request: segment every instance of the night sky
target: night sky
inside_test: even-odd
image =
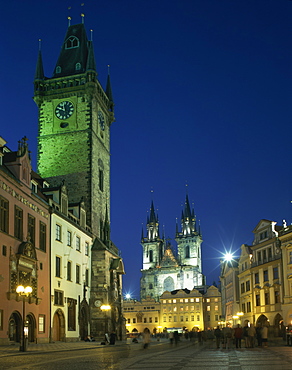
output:
[[[17,141],[27,135],[35,169],[37,136],[37,108],[33,100],[33,83],[39,43],[41,37],[45,75],[51,78],[68,25],[67,16],[72,16],[71,24],[81,23],[80,13],[84,12],[88,38],[92,28],[98,78],[105,87],[108,63],[110,68],[116,120],[111,129],[111,221],[112,239],[121,251],[125,266],[124,293],[131,292],[134,298],[139,298],[139,283],[142,264],[142,248],[140,244],[142,223],[145,231],[147,214],[152,200],[158,212],[161,232],[164,224],[165,236],[174,239],[176,219],[180,217],[187,191],[201,225],[202,236],[203,270],[209,284],[219,280],[219,261],[223,253],[230,250],[239,255],[240,244],[253,242],[253,230],[261,219],[292,223],[291,187],[292,179],[291,164],[291,10],[292,2],[287,0],[130,0],[86,1],[84,6],[80,6],[81,1],[11,0],[1,4],[0,78],[1,82],[1,135],[12,150],[17,150]]]

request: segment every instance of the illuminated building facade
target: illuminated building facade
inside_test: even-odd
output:
[[[1,242],[0,259],[0,344],[16,343],[21,341],[23,330],[23,318],[28,342],[45,343],[49,342],[50,334],[50,294],[49,287],[50,265],[50,218],[49,207],[41,191],[46,184],[32,169],[28,148],[27,139],[23,138],[19,143],[17,151],[11,151],[6,145],[5,140],[0,137],[0,238]],[[26,287],[31,287],[32,291],[28,296],[20,296],[16,291],[19,285]]]
[[[84,23],[69,26],[52,77],[47,79],[44,74],[41,50],[39,52],[34,83],[34,98],[39,110],[38,163],[38,170],[41,176],[47,179],[51,186],[58,187],[63,181],[68,188],[69,204],[84,202],[87,219],[86,223],[91,229],[94,239],[91,251],[91,282],[89,303],[91,323],[90,334],[96,337],[103,337],[105,330],[116,330],[119,338],[123,336],[122,299],[122,285],[123,263],[119,255],[119,251],[110,238],[110,128],[114,118],[114,106],[109,74],[105,91],[98,80],[93,49],[93,42],[88,40]],[[103,303],[111,305],[111,309],[106,318],[100,307]]]
[[[156,333],[175,330],[186,330],[190,331],[202,330],[216,327],[221,316],[221,295],[219,289],[211,285],[204,294],[196,289],[191,290],[185,289],[174,290],[173,292],[166,291],[160,296],[158,301],[149,297],[140,301],[141,302],[129,299],[124,301],[124,314],[126,321],[127,333],[133,333],[137,332],[141,333],[145,328],[149,329],[151,333]]]
[[[286,293],[284,290],[286,284],[283,282],[286,280],[283,274],[283,256],[281,246],[281,239],[285,240],[291,231],[289,227],[285,233],[284,227],[279,226],[273,221],[263,219],[258,224],[254,230],[254,240],[251,246],[244,245],[241,249],[241,256],[239,262],[240,307],[243,314],[241,321],[243,323],[248,321],[257,326],[265,325],[269,325],[269,329],[270,335],[282,335],[284,325],[287,318],[283,316],[283,309],[284,297]]]
[[[50,294],[51,298],[51,337],[52,341],[77,341],[86,338],[90,333],[90,318],[89,303],[90,293],[91,249],[93,241],[90,229],[86,224],[86,213],[83,202],[76,203],[72,204],[68,203],[68,194],[66,185],[62,184],[58,187],[50,187],[43,189],[43,193],[47,196],[51,211],[51,228],[50,232],[51,236],[51,279],[50,284],[51,290]]]
[[[191,290],[204,284],[204,277],[202,273],[201,252],[201,248],[202,238],[199,227],[197,226],[194,212],[191,208],[189,203],[188,196],[186,196],[185,204],[181,218],[181,231],[178,230],[178,225],[176,230],[177,256],[169,242],[168,244],[164,237],[160,237],[158,216],[155,211],[153,201],[150,210],[150,214],[147,220],[147,234],[145,238],[142,231],[141,243],[143,250],[143,263],[142,276],[140,282],[140,295],[142,300],[147,297],[151,297],[157,300],[166,291],[171,291],[179,289],[186,289]]]

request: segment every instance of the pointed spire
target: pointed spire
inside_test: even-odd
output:
[[[93,47],[93,43],[92,41],[88,41],[88,54],[86,67],[86,71],[92,71],[96,72],[96,65],[95,60]]]
[[[35,76],[35,80],[44,80],[44,72],[42,59],[41,48],[41,39],[39,39],[39,47],[37,63],[36,67]]]
[[[144,239],[144,234],[143,225],[142,226],[141,239],[142,243]]]
[[[113,97],[111,85],[110,76],[110,65],[108,65],[108,72],[106,88],[106,94],[109,99],[110,103],[113,104]]]

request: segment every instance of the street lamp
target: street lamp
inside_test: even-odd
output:
[[[19,285],[18,287],[17,285],[16,292],[20,295],[18,296],[22,296],[23,300],[23,310],[22,327],[21,338],[20,351],[26,352],[27,347],[26,339],[28,335],[28,328],[25,327],[25,317],[26,319],[25,312],[25,297],[28,297],[32,292],[32,288],[31,286],[27,286],[25,287],[21,285]]]
[[[107,313],[110,309],[111,311],[111,306],[107,304],[104,304],[100,306],[100,309],[104,312],[105,318],[105,334],[108,333],[108,318]]]

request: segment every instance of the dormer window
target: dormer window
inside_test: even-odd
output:
[[[76,63],[75,68],[76,72],[77,71],[81,70],[81,63]]]
[[[268,231],[263,231],[265,232],[260,233],[260,240],[266,239],[268,237],[267,232]]]
[[[70,49],[79,47],[79,39],[75,36],[71,36],[66,40],[65,45],[65,49]]]
[[[56,67],[56,72],[57,74],[61,73],[61,67],[59,66]]]
[[[37,184],[38,186],[37,182],[32,180],[31,183],[31,188],[33,193],[37,193]]]

